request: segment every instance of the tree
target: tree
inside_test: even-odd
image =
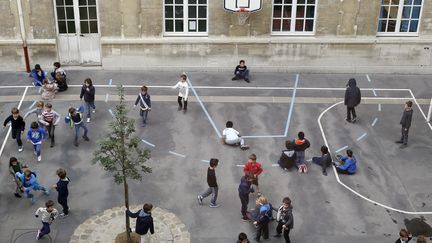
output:
[[[122,85],[117,87],[120,100],[115,109],[114,114],[114,120],[109,123],[110,130],[103,140],[99,141],[98,148],[94,153],[93,164],[99,164],[107,171],[113,174],[114,180],[116,184],[123,184],[124,190],[124,198],[125,206],[129,211],[128,179],[137,180],[142,180],[142,173],[151,173],[152,169],[144,164],[150,159],[150,150],[138,147],[140,139],[134,135],[135,131],[134,120],[127,117],[128,110],[126,108],[124,94],[124,89]],[[126,231],[128,243],[131,242],[129,217],[126,214]]]

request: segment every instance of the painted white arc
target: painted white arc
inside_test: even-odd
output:
[[[333,169],[337,182],[351,192],[357,196],[373,204],[380,206],[389,210],[405,214],[414,215],[432,215],[432,212],[415,212],[402,210],[391,207],[375,201],[368,198],[354,190],[342,182],[341,181],[335,167],[333,165]],[[317,120],[325,145],[329,148],[328,142],[322,125],[321,122],[322,116],[331,109],[338,105],[343,103],[342,101],[332,105],[323,111],[319,116]],[[330,148],[329,151],[331,151]]]

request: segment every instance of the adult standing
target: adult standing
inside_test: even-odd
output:
[[[411,125],[413,111],[412,106],[412,101],[407,101],[405,104],[405,106],[400,123],[402,127],[401,130],[401,139],[395,142],[397,143],[401,143],[403,144],[399,147],[403,149],[403,148],[407,147],[408,135],[409,129]]]
[[[356,83],[356,79],[352,78],[348,81],[347,87],[348,86],[345,93],[345,98],[344,103],[347,107],[347,116],[346,121],[350,122],[355,123],[356,121],[357,116],[355,111],[355,107],[359,105],[361,101],[361,92],[359,88],[357,87]],[[352,114],[352,118],[351,120],[351,116]]]
[[[176,85],[171,88],[176,89],[178,89],[178,99],[177,99],[179,107],[178,106],[178,111],[179,111],[183,109],[183,113],[186,113],[187,109],[187,103],[189,91],[189,86],[188,86],[186,73],[182,73],[180,77],[180,79]]]

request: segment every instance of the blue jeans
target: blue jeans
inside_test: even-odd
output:
[[[140,115],[142,118],[143,124],[146,124],[146,122],[148,114],[149,111],[147,110],[143,111],[145,110],[140,109]]]
[[[201,194],[201,197],[204,198],[210,195],[211,194],[213,194],[211,201],[212,204],[216,204],[216,202],[218,194],[218,187],[209,187],[205,192]]]
[[[33,144],[34,150],[36,152],[37,156],[40,156],[41,154],[41,144]]]
[[[35,185],[32,190],[37,191],[43,191],[44,193],[48,193],[47,189],[43,186],[39,185]],[[32,198],[35,196],[29,192],[31,192],[31,190],[25,190],[24,193],[24,197],[28,198]]]
[[[296,151],[296,165],[298,168],[301,164],[305,164],[305,151]]]
[[[249,79],[249,69],[246,69],[246,70],[242,72],[240,71],[239,71],[235,74],[237,78],[245,79]]]
[[[85,101],[87,102],[85,102],[86,106],[87,114],[87,118],[90,118],[91,116],[91,109],[95,109],[95,106],[94,101],[90,102]]]
[[[78,139],[79,133],[80,128],[83,128],[84,132],[84,137],[87,137],[87,134],[88,130],[84,122],[85,121],[81,121],[81,123],[79,124],[75,124],[75,137],[74,142],[77,143],[78,143]]]
[[[49,234],[50,232],[50,224],[46,222],[42,222],[43,224],[42,228],[40,230],[39,239],[41,238],[45,235]]]

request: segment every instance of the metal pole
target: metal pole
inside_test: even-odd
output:
[[[26,39],[25,26],[24,22],[24,18],[22,8],[21,0],[17,0],[17,5],[19,18],[20,28],[21,35],[24,55],[25,60],[26,70],[29,74],[30,70],[31,72],[30,67],[29,58],[28,53]]]
[[[430,104],[427,117],[427,121],[428,123],[431,122],[431,118],[432,108],[432,97],[430,103]]]

